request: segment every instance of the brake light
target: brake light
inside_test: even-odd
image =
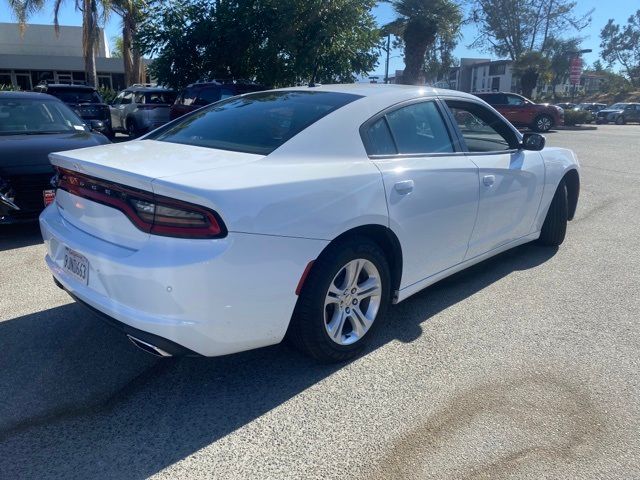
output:
[[[217,213],[204,207],[197,205],[92,177],[57,167],[58,176],[57,187],[82,198],[86,198],[98,203],[118,209],[139,229],[145,232],[157,235],[186,238],[220,238],[226,236],[227,232],[225,226]]]

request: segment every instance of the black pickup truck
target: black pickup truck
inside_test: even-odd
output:
[[[79,84],[43,83],[35,86],[34,91],[41,93],[45,93],[56,97],[65,103],[81,117],[88,124],[96,120],[102,122],[104,126],[95,129],[109,138],[113,139],[115,135],[111,124],[111,118],[109,106],[105,103],[100,95],[95,88],[85,84]]]

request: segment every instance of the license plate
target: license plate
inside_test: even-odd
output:
[[[65,271],[86,285],[88,284],[89,262],[84,256],[65,246],[64,262],[63,267]]]
[[[45,207],[51,204],[55,201],[55,190],[51,189],[52,190],[44,190],[43,193],[43,197],[44,205]]]

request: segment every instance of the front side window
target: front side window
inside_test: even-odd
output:
[[[479,104],[468,102],[447,100],[446,103],[450,110],[466,143],[469,152],[496,152],[510,150],[517,144],[518,140],[514,132],[498,117],[490,110]]]
[[[509,105],[516,106],[521,106],[525,104],[525,103],[524,99],[518,96],[514,95],[507,95],[507,101]]]
[[[120,104],[131,104],[133,99],[133,92],[125,91],[124,94],[121,99]]]
[[[422,102],[402,107],[385,115],[399,154],[422,154],[454,152],[452,143],[443,119],[434,102]]]
[[[293,90],[295,91],[282,91],[262,92],[220,101],[202,109],[184,119],[159,130],[146,137],[155,140],[234,151],[267,155],[309,126],[332,112],[361,97],[357,95],[343,93]]]
[[[77,131],[84,132],[86,129],[81,119],[64,104],[58,101],[36,99],[0,98],[0,135],[29,134],[44,134],[61,133]]]

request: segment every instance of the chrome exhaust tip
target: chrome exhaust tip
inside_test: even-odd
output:
[[[132,336],[132,335],[127,334],[128,339],[137,347],[146,352],[155,356],[160,357],[170,357],[173,356],[169,353],[156,346]]]

